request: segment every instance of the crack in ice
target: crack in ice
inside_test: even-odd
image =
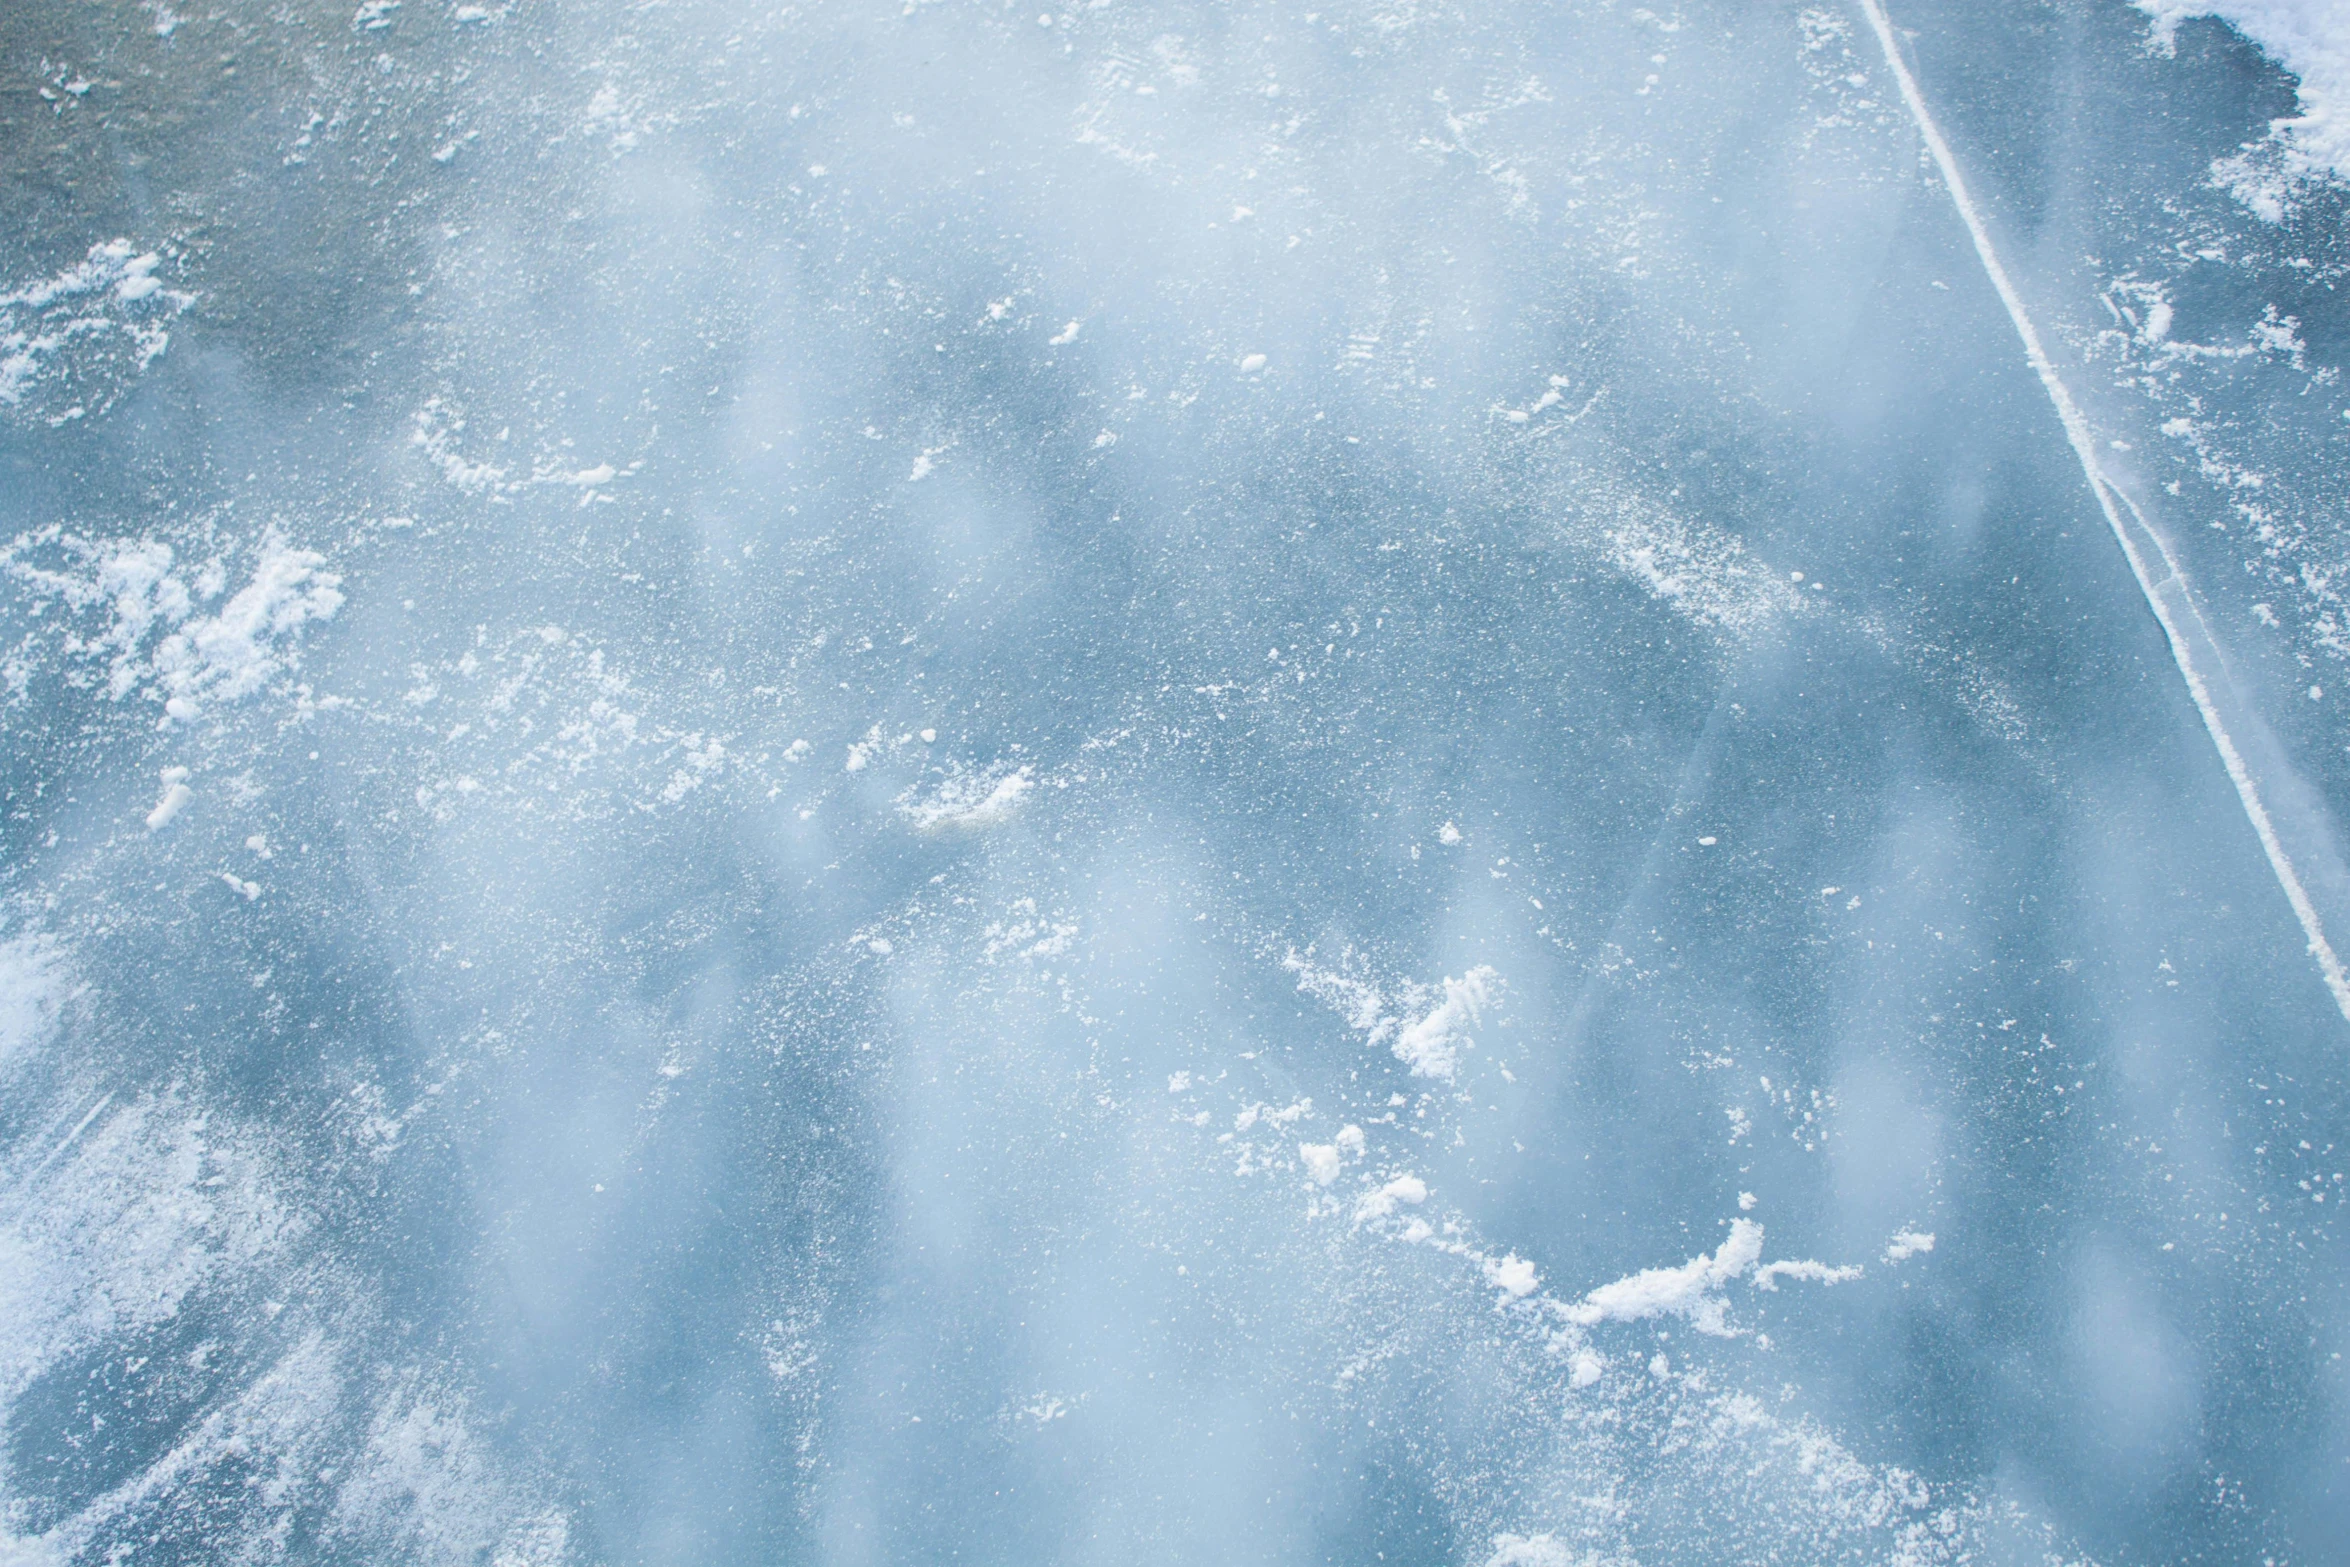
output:
[[[2098,461],[2089,424],[2046,352],[2021,297],[2001,263],[1984,220],[1969,193],[1955,155],[1939,129],[1904,58],[1882,0],[1859,0],[1911,115],[1946,186],[1990,282],[2011,319],[2029,362],[2050,398],[2102,512],[2147,603],[2165,635],[2177,667],[2273,871],[2308,940],[2308,949],[2345,1020],[2350,1022],[2350,977],[2326,937],[2316,908],[2280,838],[2250,768],[2228,728],[2192,648],[2194,635],[2216,650],[2216,644],[2190,594],[2186,575],[2164,539]],[[2160,558],[2164,575],[2158,582],[2122,514],[2124,507]]]

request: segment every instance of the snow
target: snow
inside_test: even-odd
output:
[[[1442,999],[1418,1018],[1405,1023],[1396,1033],[1390,1049],[1416,1075],[1448,1081],[1456,1075],[1459,1051],[1482,1020],[1482,1013],[1496,1003],[1501,989],[1500,975],[1490,965],[1477,965],[1458,978],[1445,978],[1441,983]]]
[[[952,772],[925,796],[908,795],[901,800],[900,809],[918,832],[929,834],[982,831],[1003,825],[1017,813],[1024,798],[1036,787],[1033,768],[1024,764],[1011,770]],[[862,758],[852,758],[852,770],[862,765]]]
[[[274,537],[266,541],[250,582],[229,599],[217,615],[192,619],[159,642],[152,659],[157,681],[166,694],[165,713],[184,722],[200,716],[208,704],[238,701],[256,692],[296,662],[301,627],[332,619],[344,601],[338,575],[324,571],[325,557]]]
[[[1601,551],[1610,565],[1699,626],[1747,637],[1762,632],[1785,616],[1803,610],[1802,598],[1779,572],[1752,557],[1742,540],[1699,519],[1682,516],[1635,495],[1619,495],[1596,530]]]
[[[1832,1266],[1811,1260],[1774,1261],[1757,1267],[1752,1276],[1754,1287],[1767,1290],[1776,1289],[1777,1279],[1788,1278],[1827,1285],[1849,1282],[1862,1277],[1863,1269],[1858,1265]]]
[[[1485,1281],[1511,1299],[1519,1299],[1533,1293],[1539,1285],[1539,1276],[1532,1262],[1517,1257],[1514,1253],[1498,1258],[1486,1258],[1481,1265]]]
[[[1586,1567],[1589,1558],[1574,1553],[1551,1533],[1544,1532],[1530,1535],[1500,1534],[1493,1537],[1493,1553],[1486,1559],[1485,1567]]]
[[[86,626],[63,639],[60,651],[73,660],[105,661],[107,696],[117,702],[138,694],[160,702],[168,720],[193,720],[215,705],[240,703],[298,666],[305,628],[333,619],[344,602],[338,574],[324,570],[324,556],[290,544],[273,530],[260,543],[248,582],[210,615],[197,613],[202,604],[217,599],[229,578],[229,563],[216,556],[188,573],[171,546],[155,539],[94,539],[47,529],[0,551],[0,568],[41,599],[56,598]],[[43,549],[64,553],[63,567],[37,564],[31,556]]]
[[[1727,1334],[1726,1305],[1718,1293],[1729,1283],[1751,1271],[1761,1257],[1764,1229],[1749,1219],[1732,1220],[1728,1234],[1713,1254],[1692,1258],[1681,1266],[1648,1269],[1593,1290],[1567,1309],[1568,1320],[1589,1327],[1604,1322],[1628,1322],[1668,1315],[1687,1317],[1703,1332]]]
[[[2335,0],[2132,0],[2133,5],[2153,19],[2155,40],[2172,48],[2179,23],[2194,17],[2215,17],[2225,22],[2296,78],[2299,103],[2295,117],[2277,122],[2274,130],[2307,165],[2350,180],[2350,12]]]
[[[194,796],[186,781],[190,770],[183,766],[174,766],[162,770],[163,794],[145,817],[145,826],[149,833],[158,832],[177,817]]]
[[[1912,1257],[1933,1251],[1935,1244],[1934,1233],[1903,1230],[1894,1235],[1883,1251],[1883,1260],[1890,1264],[1904,1261]]]
[[[1728,1222],[1728,1233],[1714,1253],[1691,1258],[1680,1266],[1651,1268],[1600,1287],[1559,1309],[1565,1321],[1586,1328],[1609,1322],[1631,1322],[1671,1316],[1687,1319],[1698,1332],[1718,1337],[1738,1336],[1728,1320],[1728,1303],[1721,1291],[1742,1277],[1759,1289],[1772,1292],[1781,1278],[1831,1285],[1858,1280],[1864,1271],[1856,1265],[1831,1266],[1814,1260],[1785,1260],[1761,1263],[1764,1229],[1751,1219],[1739,1218]]]
[[[171,336],[164,323],[195,303],[193,294],[167,288],[157,274],[164,258],[157,252],[140,250],[126,237],[92,244],[81,261],[52,276],[0,292],[0,411],[34,415],[53,426],[104,412],[165,352]]]
[[[1497,1005],[1505,988],[1499,972],[1489,964],[1474,965],[1459,977],[1443,977],[1434,988],[1407,981],[1394,984],[1392,1008],[1389,991],[1349,968],[1344,957],[1336,967],[1322,964],[1293,949],[1283,957],[1283,968],[1296,975],[1298,989],[1335,1007],[1370,1044],[1384,1043],[1414,1076],[1450,1082],[1458,1071],[1460,1051],[1470,1043],[1486,1012]]]
[[[1363,1194],[1355,1201],[1354,1216],[1357,1222],[1388,1217],[1395,1212],[1398,1204],[1419,1206],[1428,1199],[1428,1187],[1419,1177],[1408,1173],[1393,1177],[1374,1189]]]

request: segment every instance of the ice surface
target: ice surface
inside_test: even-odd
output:
[[[2338,944],[2350,926],[2350,671],[2350,234],[2339,7],[2159,0],[1243,5],[289,3],[267,13],[28,0],[0,28],[0,821],[0,1563],[1302,1562],[1459,1564],[2324,1562],[2350,1534],[2350,1100]]]

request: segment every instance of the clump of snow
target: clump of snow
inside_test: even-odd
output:
[[[1521,1299],[1538,1288],[1539,1276],[1533,1264],[1511,1253],[1499,1258],[1484,1258],[1481,1270],[1487,1283],[1502,1291],[1512,1299]]]
[[[1399,1204],[1419,1205],[1427,1199],[1428,1191],[1425,1182],[1418,1177],[1407,1173],[1395,1177],[1359,1198],[1356,1204],[1354,1215],[1357,1222],[1390,1216]]]
[[[2298,80],[2298,115],[2272,123],[2272,136],[2287,153],[2287,176],[2325,173],[2337,178],[2350,178],[2350,9],[2336,0],[2132,0],[2138,9],[2152,18],[2156,45],[2170,49],[2179,24],[2192,17],[2213,17],[2225,22]],[[2290,202],[2244,159],[2230,159],[2215,171],[2253,210],[2273,222],[2282,217]]]
[[[172,766],[161,770],[161,781],[164,787],[161,797],[144,819],[148,833],[158,832],[176,818],[193,796],[185,780],[189,777],[189,769],[183,766]]]
[[[1749,1272],[1760,1260],[1764,1233],[1761,1225],[1744,1218],[1732,1220],[1729,1234],[1713,1255],[1695,1257],[1679,1267],[1648,1269],[1594,1290],[1565,1310],[1568,1320],[1586,1327],[1609,1321],[1635,1321],[1669,1314],[1688,1318],[1700,1331],[1727,1337],[1726,1304],[1719,1292],[1731,1281]]]
[[[1883,1258],[1888,1263],[1899,1263],[1919,1254],[1932,1252],[1936,1243],[1934,1233],[1903,1230],[1894,1235],[1884,1251]]]
[[[1299,1156],[1309,1175],[1317,1185],[1326,1187],[1332,1185],[1342,1171],[1345,1158],[1362,1158],[1366,1145],[1365,1135],[1359,1126],[1349,1123],[1342,1126],[1329,1144],[1301,1144]]]
[[[1248,1105],[1236,1114],[1234,1121],[1234,1131],[1246,1131],[1261,1121],[1274,1127],[1286,1127],[1312,1115],[1312,1099],[1307,1098],[1294,1101],[1289,1106],[1277,1108],[1261,1101]]]
[[[1609,1321],[1627,1322],[1669,1315],[1687,1318],[1698,1331],[1723,1338],[1737,1335],[1727,1322],[1727,1303],[1721,1293],[1731,1281],[1745,1276],[1757,1288],[1776,1289],[1778,1279],[1789,1278],[1831,1285],[1859,1278],[1862,1271],[1858,1266],[1832,1266],[1809,1260],[1760,1263],[1764,1233],[1761,1226],[1748,1218],[1730,1220],[1729,1234],[1713,1255],[1692,1258],[1679,1267],[1648,1269],[1589,1292],[1582,1300],[1558,1309],[1566,1321],[1585,1328]]]
[[[1481,1013],[1499,996],[1500,976],[1491,966],[1478,965],[1459,978],[1442,980],[1442,1000],[1399,1031],[1390,1049],[1416,1075],[1450,1081],[1456,1074],[1458,1045],[1481,1020]]]
[[[1497,1003],[1504,985],[1498,971],[1488,965],[1476,965],[1458,978],[1446,977],[1434,988],[1406,982],[1392,1007],[1380,986],[1352,971],[1352,954],[1347,954],[1335,968],[1315,963],[1309,955],[1292,951],[1284,956],[1282,967],[1298,976],[1298,989],[1331,1005],[1373,1045],[1384,1043],[1414,1074],[1449,1082],[1456,1075],[1459,1049],[1482,1020],[1483,1012]]]
[[[1852,1281],[1860,1277],[1863,1270],[1857,1265],[1833,1266],[1810,1260],[1785,1260],[1759,1266],[1751,1279],[1755,1287],[1775,1291],[1778,1278],[1789,1278],[1829,1285]]]
[[[919,832],[929,834],[956,831],[978,831],[995,827],[1010,819],[1035,784],[1032,768],[1023,766],[1010,771],[994,772],[975,771],[950,773],[927,798],[917,798],[911,791],[899,800],[899,809]]]

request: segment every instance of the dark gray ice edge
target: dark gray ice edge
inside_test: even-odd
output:
[[[2100,464],[2089,425],[2046,352],[2024,304],[2002,264],[1949,145],[1941,133],[1904,58],[1881,0],[1859,0],[1910,112],[1965,225],[1988,278],[2015,327],[2028,360],[2052,402],[2105,519],[2167,641],[2175,663],[2273,871],[2308,940],[2308,949],[2345,1020],[2350,1022],[2350,978],[2325,935],[2319,913],[2278,832],[2253,769],[2232,734],[2205,668],[2225,673],[2219,648],[2167,541]],[[2318,817],[2309,823],[2310,851],[2321,863],[2337,861]],[[2268,776],[2291,783],[2290,766],[2272,741],[2262,745]],[[2147,547],[2160,559],[2161,576],[2151,571]],[[2336,862],[2331,882],[2345,880]]]

